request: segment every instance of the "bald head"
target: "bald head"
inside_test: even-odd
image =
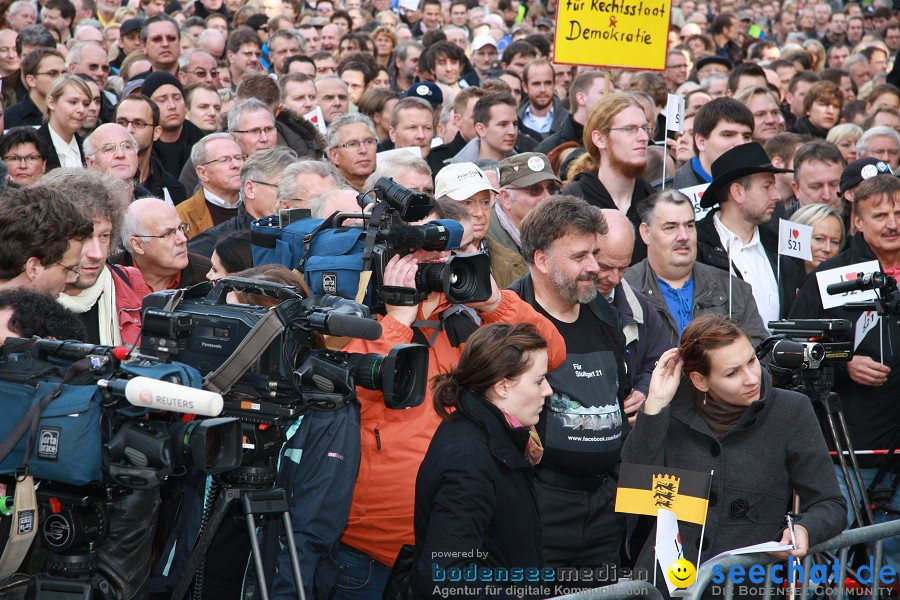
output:
[[[600,209],[606,221],[609,229],[607,234],[602,237],[602,247],[627,245],[629,254],[632,252],[635,239],[635,233],[634,226],[621,210],[615,209]]]
[[[599,270],[597,287],[600,294],[607,298],[621,281],[631,261],[635,238],[634,226],[620,210],[614,209],[602,209],[601,211],[608,227],[608,233],[599,236],[600,254],[598,258]]]

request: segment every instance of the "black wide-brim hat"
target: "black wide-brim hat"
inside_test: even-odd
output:
[[[699,204],[703,208],[710,208],[719,202],[716,197],[719,190],[725,188],[734,181],[743,177],[757,173],[793,173],[793,170],[774,167],[762,146],[756,142],[751,142],[734,147],[727,151],[712,163],[711,168],[712,181],[703,194]]]

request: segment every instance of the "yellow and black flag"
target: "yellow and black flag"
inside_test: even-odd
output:
[[[667,467],[622,463],[620,467],[615,512],[656,516],[660,507],[674,512],[678,520],[701,524],[705,523],[712,474]]]

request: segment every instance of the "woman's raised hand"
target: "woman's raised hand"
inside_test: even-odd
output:
[[[652,415],[656,414],[671,402],[680,384],[682,369],[682,363],[678,355],[679,348],[672,348],[663,353],[657,363],[652,374],[647,397],[643,407],[644,412]]]

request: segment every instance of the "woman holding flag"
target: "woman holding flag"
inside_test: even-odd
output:
[[[773,387],[769,374],[762,369],[747,334],[731,320],[709,314],[693,320],[682,333],[680,346],[663,353],[652,375],[648,396],[623,447],[622,462],[671,467],[712,473],[705,527],[682,521],[680,528],[684,557],[695,565],[724,551],[768,541],[779,541],[782,546],[791,543],[791,533],[785,526],[786,513],[790,510],[792,492],[799,494],[801,514],[794,521],[795,548],[779,556],[804,557],[809,546],[838,534],[843,528],[846,512],[823,437],[808,397]],[[654,566],[654,535],[650,536],[638,560],[638,566],[648,569]]]

